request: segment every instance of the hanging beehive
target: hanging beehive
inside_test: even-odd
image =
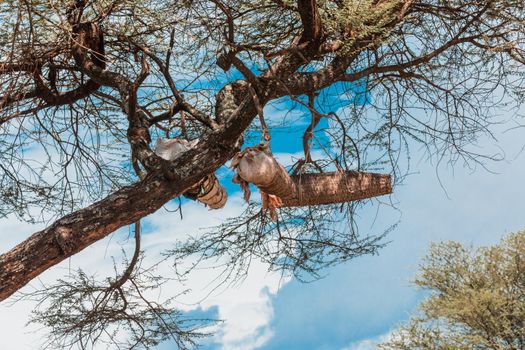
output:
[[[237,174],[233,181],[240,183],[245,191],[250,191],[246,183],[252,183],[260,189],[263,197],[263,205],[270,208],[343,203],[392,193],[391,175],[383,174],[356,172],[335,172],[312,174],[290,175],[276,160],[268,149],[268,145],[253,146],[239,153],[232,160],[231,166],[236,169]]]
[[[212,173],[205,178],[195,186],[187,190],[184,194],[186,197],[202,202],[212,209],[218,209],[223,208],[227,200],[227,193],[224,187],[219,182],[214,173]],[[170,139],[162,138],[158,138],[156,143],[155,152],[161,158],[172,161],[180,157],[183,153],[192,148],[197,144],[198,140],[189,141],[178,138]]]

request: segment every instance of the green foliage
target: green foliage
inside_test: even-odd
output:
[[[499,245],[476,249],[468,248],[457,242],[449,242],[432,245],[429,253],[422,263],[420,273],[415,282],[419,286],[431,292],[430,297],[420,304],[420,313],[395,333],[391,340],[381,345],[381,349],[434,349],[438,350],[453,349],[524,349],[525,340],[525,230],[505,237]]]
[[[343,41],[345,46],[349,47],[359,40],[366,39],[370,41],[369,45],[373,45],[382,41],[386,35],[390,33],[390,29],[388,29],[388,23],[393,21],[399,14],[399,9],[404,2],[400,0],[389,0],[378,3],[377,1],[367,0],[361,1],[357,0],[329,1],[325,1],[320,2],[320,9],[325,31],[336,38]]]

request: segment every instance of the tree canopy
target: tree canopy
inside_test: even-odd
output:
[[[499,350],[522,349],[525,345],[525,318],[523,260],[523,255],[525,248],[525,231],[506,236],[498,245],[474,249],[457,242],[448,242],[432,245],[429,253],[421,265],[419,274],[415,281],[416,284],[429,292],[430,296],[419,305],[420,312],[413,317],[410,322],[394,332],[389,341],[381,345],[381,349],[428,349],[432,350],[445,349],[495,349]]]
[[[127,269],[103,285],[80,273],[76,281],[64,281],[41,295],[54,306],[43,313],[41,321],[50,326],[65,325],[53,331],[62,347],[83,340],[96,341],[107,324],[127,324],[131,342],[148,346],[173,334],[185,348],[198,333],[183,331],[175,316],[168,323],[163,315],[175,315],[177,310],[152,303],[140,293],[161,283],[154,275],[144,279],[140,267],[140,220],[181,195],[219,209],[224,204],[226,192],[214,173],[233,158],[240,185],[249,194],[240,156],[269,157],[273,176],[269,183],[254,182],[262,191],[262,204],[251,204],[243,215],[225,220],[224,224],[199,236],[175,244],[167,253],[174,262],[197,257],[197,261],[227,258],[229,263],[224,268],[225,279],[243,276],[253,257],[263,260],[272,269],[291,273],[300,278],[316,276],[322,268],[377,251],[385,234],[360,234],[354,219],[359,199],[390,192],[389,173],[397,184],[406,172],[398,160],[409,153],[410,145],[418,144],[440,160],[480,162],[493,156],[477,153],[473,146],[480,135],[487,134],[498,120],[497,108],[503,101],[518,109],[525,95],[523,77],[525,60],[524,5],[522,0],[296,0],[205,0],[166,1],[154,0],[36,0],[0,3],[0,216],[15,215],[21,220],[49,222],[45,228],[0,257],[0,300],[6,299],[36,276],[121,227],[135,224],[136,252]],[[294,128],[296,120],[289,115],[302,108],[311,119],[301,134],[304,156],[287,170],[271,159],[271,136],[278,130]],[[304,202],[300,186],[315,192],[332,188],[331,195],[345,198]],[[182,150],[176,157],[164,157],[153,145],[177,138]],[[345,196],[338,186],[357,189],[355,195]],[[278,114],[268,118],[268,108],[279,105]],[[92,305],[74,303],[92,295]],[[345,174],[344,183],[326,174]],[[80,307],[74,317],[69,312],[74,304]],[[317,181],[324,176],[329,180],[319,187]],[[271,192],[282,190],[288,199]]]

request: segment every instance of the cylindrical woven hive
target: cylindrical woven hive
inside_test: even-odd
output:
[[[262,191],[280,197],[285,197],[296,191],[294,183],[287,172],[265,148],[261,149],[256,147],[245,150],[240,158],[236,167],[238,175],[243,179],[256,185]]]
[[[203,203],[208,205],[212,209],[218,209],[223,208],[227,200],[227,193],[225,189],[219,182],[217,178],[214,174],[211,174],[201,183],[200,188],[200,192],[197,196],[197,200]]]
[[[391,176],[387,174],[352,172],[346,172],[342,171],[325,173],[294,175],[290,176],[287,172],[266,149],[257,146],[244,150],[235,162],[238,175],[243,179],[256,185],[262,192],[279,197],[282,202],[281,207],[330,204],[348,202],[388,194],[392,192]]]
[[[282,201],[281,207],[286,207],[340,203],[354,201],[392,193],[391,175],[386,174],[351,172],[329,172],[331,173],[309,174],[295,175],[291,176],[291,181],[294,183],[297,190],[290,195],[285,197],[281,197]]]

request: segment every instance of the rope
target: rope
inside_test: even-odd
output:
[[[267,125],[265,121],[263,112],[263,108],[260,102],[258,95],[256,91],[253,87],[252,84],[248,84],[248,87],[250,91],[252,99],[253,99],[255,106],[261,125],[262,131],[261,144],[268,143],[270,143],[269,142],[271,138]]]

